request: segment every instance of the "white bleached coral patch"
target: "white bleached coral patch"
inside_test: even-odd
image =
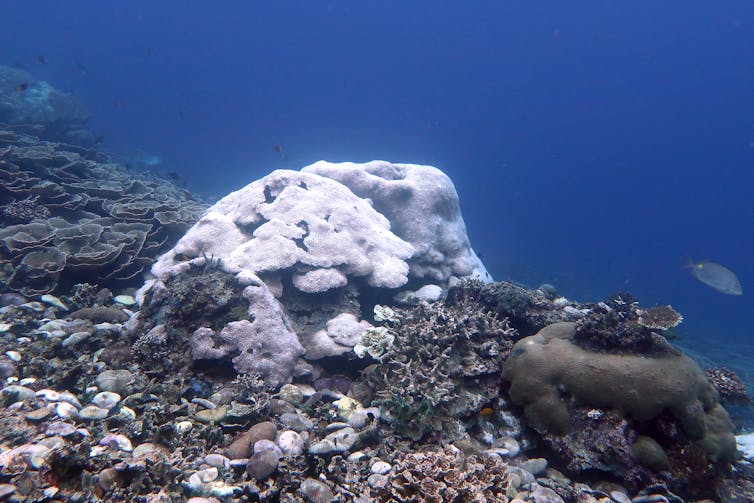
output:
[[[370,199],[375,209],[389,219],[393,231],[397,236],[413,245],[416,251],[409,261],[412,276],[438,282],[446,282],[452,277],[475,277],[489,283],[492,279],[470,245],[460,207],[458,196],[453,183],[445,173],[432,166],[374,161],[362,164],[348,162],[338,163],[320,161],[302,169],[306,173],[313,173],[333,179],[346,186],[358,196]]]
[[[186,260],[211,256],[226,272],[246,276],[257,273],[273,273],[291,269],[294,287],[308,293],[316,293],[346,285],[350,276],[364,277],[370,286],[396,288],[407,283],[409,268],[407,261],[414,252],[414,247],[391,232],[389,221],[372,207],[367,199],[359,198],[342,183],[314,174],[284,170],[279,170],[225,197],[208,210],[195,226],[167,253],[155,263],[151,272],[161,279],[181,271]]]

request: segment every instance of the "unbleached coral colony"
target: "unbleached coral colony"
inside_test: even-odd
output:
[[[656,494],[718,495],[730,490],[730,466],[737,462],[733,426],[712,383],[696,364],[665,341],[661,334],[682,319],[671,307],[644,309],[630,303],[579,304],[542,290],[528,290],[509,283],[494,283],[468,241],[455,188],[447,176],[434,167],[376,161],[363,164],[318,162],[299,171],[276,170],[206,208],[167,185],[121,172],[93,154],[3,130],[0,138],[14,149],[3,157],[0,173],[15,193],[4,215],[19,222],[0,231],[8,284],[29,295],[56,292],[82,278],[116,286],[138,277],[151,264],[151,276],[135,295],[140,307],[125,321],[105,312],[93,294],[61,297],[76,307],[79,318],[43,306],[41,311],[61,318],[60,323],[45,322],[47,340],[68,336],[67,348],[98,348],[99,370],[116,371],[128,360],[140,369],[107,395],[100,395],[87,420],[96,436],[143,414],[147,405],[131,400],[121,407],[120,396],[145,395],[146,375],[160,375],[165,391],[190,378],[194,384],[182,407],[205,407],[203,411],[175,413],[176,426],[167,440],[175,449],[192,428],[207,428],[205,463],[189,475],[152,472],[153,487],[165,483],[171,492],[235,500],[243,494],[264,500],[265,480],[276,480],[275,493],[345,498],[358,492],[376,500],[427,501],[483,495],[487,501],[546,497],[557,502],[578,490],[553,478],[525,457],[520,445],[539,444],[576,479],[597,470],[613,483],[604,494],[636,492],[651,486]],[[250,431],[239,436],[218,462],[211,449],[227,448],[229,434],[264,418],[286,431],[267,433],[258,451]],[[349,460],[351,486],[329,468],[312,473],[305,456],[327,463]],[[138,450],[137,437],[105,437],[96,452]],[[116,482],[133,465],[131,453],[105,471]],[[141,491],[114,483],[93,489],[95,497]],[[21,326],[19,306],[6,307],[7,332]],[[324,379],[351,367],[352,373],[339,379],[346,392],[331,389]],[[0,460],[5,469],[19,461],[22,451],[3,450]],[[13,396],[33,402],[45,398],[13,388]],[[230,467],[247,458],[245,480]],[[317,418],[331,425],[321,432],[310,419]],[[33,314],[26,313],[23,326],[36,327]],[[446,483],[463,470],[466,483]],[[160,447],[141,448],[160,458]],[[101,176],[109,181],[95,186],[90,181]],[[706,467],[691,474],[689,466]]]

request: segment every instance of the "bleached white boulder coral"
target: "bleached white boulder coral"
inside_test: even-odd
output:
[[[450,178],[440,170],[432,166],[409,164],[394,164],[382,161],[374,161],[362,164],[346,162],[338,163],[320,161],[302,169],[306,173],[313,173],[336,180],[346,186],[357,196],[370,200],[375,210],[386,217],[390,223],[392,232],[412,245],[415,250],[409,260],[411,276],[445,284],[451,277],[477,277],[485,281],[491,281],[491,277],[471,247],[461,212],[458,195]]]
[[[295,362],[302,355],[309,361],[350,352],[371,325],[360,313],[369,313],[380,298],[417,297],[412,293],[424,289],[436,292],[463,277],[492,280],[469,243],[456,191],[450,179],[436,167],[374,161],[363,164],[318,162],[299,171],[277,170],[220,200],[166,253],[153,264],[152,277],[138,295],[145,313],[160,313],[159,305],[171,302],[165,292],[177,291],[175,283],[183,277],[212,274],[233,275],[238,292],[251,287],[265,291],[264,302],[251,300],[245,291],[247,319],[231,318],[223,325],[198,318],[190,328],[191,350],[194,359],[229,358],[238,372],[255,372],[275,385],[289,382],[294,373],[308,367]],[[278,334],[277,346],[262,341],[266,334]]]
[[[347,285],[349,277],[364,277],[370,286],[396,288],[406,284],[409,270],[406,260],[414,253],[414,247],[391,232],[389,221],[372,207],[366,199],[357,197],[346,186],[324,177],[295,171],[279,170],[225,197],[208,209],[206,213],[170,251],[158,259],[152,270],[158,278],[184,270],[190,260],[213,257],[227,273],[237,274],[240,279],[264,273],[269,279],[290,271],[295,288],[307,293],[316,293]]]

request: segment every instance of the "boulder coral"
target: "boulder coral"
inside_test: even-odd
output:
[[[430,285],[439,291],[466,277],[489,280],[489,274],[470,246],[461,215],[458,197],[449,178],[436,168],[378,161],[363,164],[319,162],[300,171],[278,170],[226,196],[209,208],[190,230],[151,266],[152,277],[137,294],[145,314],[134,331],[147,332],[160,323],[192,339],[193,359],[231,358],[237,371],[246,373],[252,370],[279,385],[292,376],[296,357],[276,362],[287,367],[287,372],[261,372],[252,361],[257,356],[237,356],[245,347],[234,335],[232,343],[224,334],[240,334],[238,327],[254,322],[262,332],[273,319],[260,316],[259,305],[265,313],[275,305],[280,315],[269,329],[276,334],[282,324],[291,328],[283,340],[303,347],[303,357],[309,360],[347,356],[372,324],[360,317],[380,301]],[[232,308],[233,319],[209,320],[199,312],[176,318],[166,306],[178,301],[175,293],[186,289],[175,285],[206,283],[217,273],[234,278],[238,287],[259,286],[271,295],[262,304],[247,301],[248,313]],[[225,323],[237,323],[230,332]],[[208,299],[207,307],[218,303]]]
[[[562,322],[547,326],[534,335],[517,342],[503,368],[503,378],[510,383],[510,396],[515,403],[522,405],[529,424],[540,433],[563,436],[570,432],[573,425],[573,406],[592,407],[615,412],[629,420],[633,427],[653,431],[645,425],[655,421],[675,420],[686,439],[702,451],[709,461],[720,466],[727,466],[735,460],[736,447],[732,423],[719,401],[718,393],[695,362],[667,344],[662,352],[655,350],[650,356],[626,353],[612,353],[581,348],[574,340],[575,323]],[[647,433],[632,449],[653,468],[665,465],[665,456],[658,451],[667,440],[658,434],[656,439]]]
[[[491,278],[470,245],[460,207],[458,195],[450,178],[440,170],[431,166],[374,161],[363,164],[351,163],[332,163],[320,161],[301,170],[306,173],[312,173],[332,179],[346,186],[357,196],[369,199],[373,207],[390,221],[392,232],[412,245],[416,251],[408,261],[412,276],[442,282],[453,276],[460,278],[473,277],[489,282]]]
[[[279,170],[225,197],[213,206],[170,252],[160,257],[153,268],[153,273],[160,278],[188,259],[209,256],[218,259],[226,271],[244,277],[261,273],[271,276],[290,269],[293,284],[298,290],[308,293],[317,293],[344,286],[350,277],[363,277],[371,286],[395,288],[407,283],[408,267],[406,261],[414,251],[413,247],[393,234],[387,219],[372,208],[366,200],[357,197],[344,186],[326,178],[293,171]]]

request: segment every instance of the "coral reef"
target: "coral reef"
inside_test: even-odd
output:
[[[0,206],[4,207],[0,221],[0,275],[9,288],[30,295],[53,292],[61,285],[68,286],[81,280],[94,280],[100,284],[117,287],[141,283],[141,274],[148,269],[157,254],[171,246],[199,216],[206,206],[170,182],[126,171],[95,151],[70,145],[43,141],[31,136],[0,129]]]
[[[741,378],[732,371],[724,367],[710,368],[704,370],[708,378],[717,391],[719,395],[721,403],[726,404],[750,404],[752,400]]]
[[[143,310],[129,329],[135,340],[162,324],[178,353],[190,338],[193,360],[232,360],[235,371],[246,372],[252,368],[282,385],[295,373],[318,371],[305,362],[271,356],[270,361],[287,365],[287,370],[271,372],[269,363],[258,365],[256,360],[269,351],[251,351],[248,342],[238,343],[239,327],[246,326],[244,341],[251,341],[251,332],[277,334],[293,348],[303,347],[306,360],[353,357],[352,350],[373,327],[363,316],[379,302],[401,293],[431,290],[436,297],[442,294],[442,286],[421,284],[427,278],[445,285],[466,276],[490,279],[469,245],[459,208],[457,196],[450,180],[439,170],[425,166],[397,165],[377,161],[360,165],[332,165],[322,162],[301,171],[278,170],[219,201],[167,252],[152,265],[153,278],[137,293]],[[356,196],[329,168],[340,167],[356,178],[359,172],[369,179],[374,199],[363,185]],[[219,287],[203,278],[207,271],[235,276],[236,288]],[[250,285],[270,293],[264,302],[237,293]],[[232,317],[210,315],[227,302],[233,302]],[[397,228],[421,250],[394,233]],[[376,210],[377,205],[389,213],[390,219]],[[418,217],[426,229],[410,222]],[[400,207],[398,198],[410,202]],[[279,314],[273,317],[263,314],[274,311]],[[327,176],[314,173],[325,169]],[[275,351],[285,351],[282,343]]]
[[[434,168],[373,162],[362,165],[318,163],[302,172],[279,171],[228,197],[193,228],[153,269],[154,275],[137,293],[106,278],[106,267],[87,265],[71,276],[70,238],[83,243],[82,230],[47,229],[65,218],[84,228],[78,210],[96,214],[102,228],[124,224],[154,225],[156,204],[192,201],[146,179],[104,178],[96,185],[87,178],[109,164],[91,151],[13,136],[20,143],[0,151],[0,200],[22,229],[0,238],[4,251],[19,250],[16,260],[5,259],[5,275],[30,287],[25,292],[0,294],[0,445],[0,499],[12,501],[128,501],[210,503],[252,501],[330,502],[479,501],[562,503],[612,503],[698,500],[749,501],[752,491],[750,462],[737,459],[730,420],[718,401],[718,393],[732,400],[739,384],[722,369],[704,373],[663,338],[681,316],[669,307],[642,309],[625,293],[596,304],[582,304],[563,298],[547,284],[533,291],[511,283],[490,283],[467,241],[452,183]],[[166,224],[162,242],[140,248],[144,263],[169,244],[173,224]],[[13,192],[29,175],[44,172],[34,195]],[[117,221],[115,188],[126,197],[130,221]],[[6,171],[8,155],[25,168],[18,185]],[[56,206],[56,195],[83,207]],[[43,179],[61,187],[48,195]],[[56,287],[56,295],[34,293]],[[76,277],[88,283],[68,285]]]
[[[91,114],[86,109],[73,95],[58,90],[45,81],[37,80],[25,70],[6,66],[0,66],[0,123],[20,126],[47,140],[69,142],[79,145],[92,146],[96,144],[98,138],[86,127]]]
[[[380,362],[365,371],[366,381],[376,392],[378,404],[390,413],[397,431],[418,440],[428,434],[454,441],[464,429],[461,423],[466,419],[479,417],[480,411],[497,397],[501,365],[510,350],[515,331],[493,313],[484,309],[473,297],[452,293],[452,303],[419,304],[415,308],[395,310],[398,323],[391,323],[390,331],[395,335],[392,344],[381,349]]]

